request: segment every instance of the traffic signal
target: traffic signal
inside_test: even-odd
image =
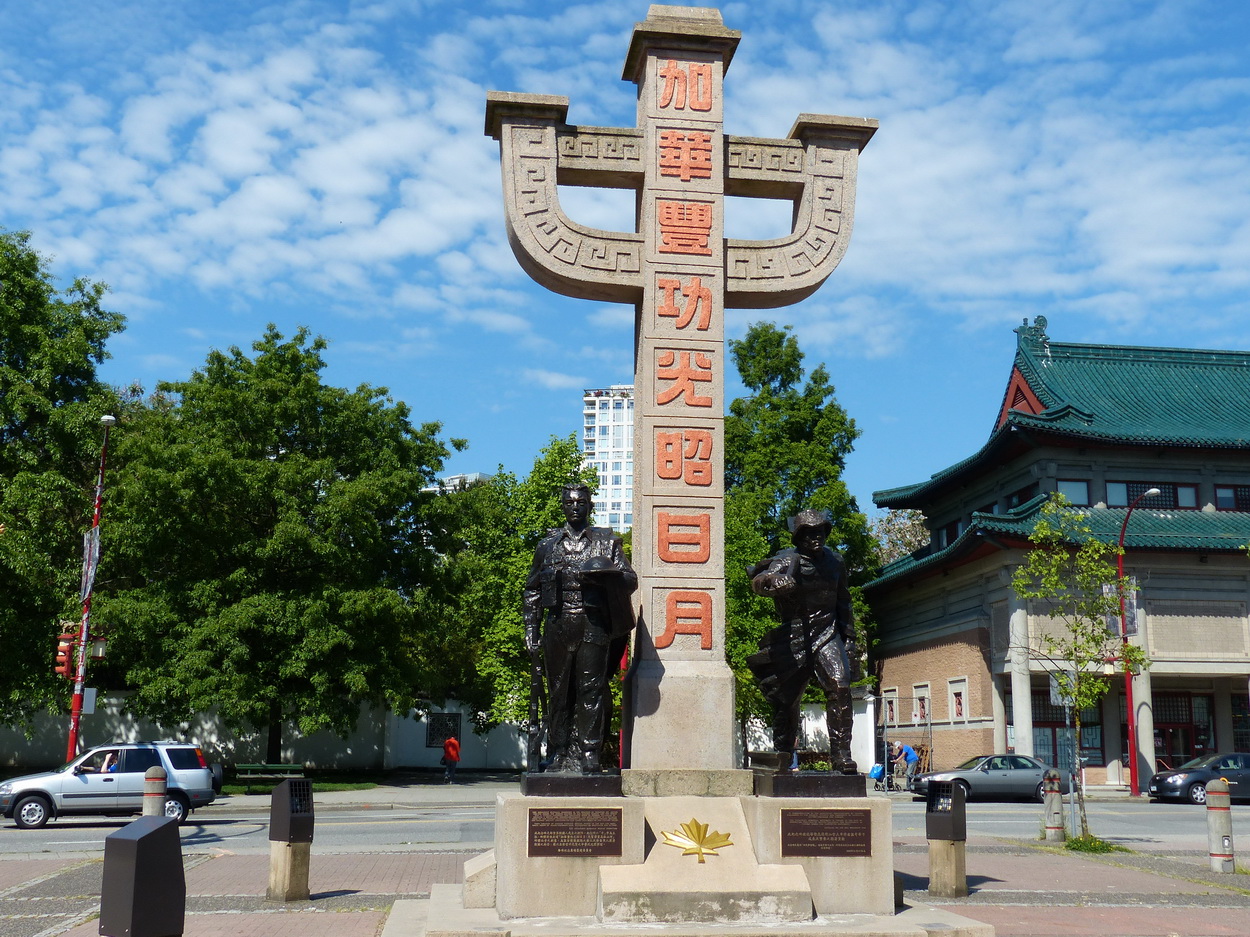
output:
[[[75,676],[73,664],[73,651],[76,635],[66,633],[59,636],[57,642],[54,672],[58,675],[71,679]]]

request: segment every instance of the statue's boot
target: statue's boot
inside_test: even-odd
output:
[[[849,688],[838,688],[827,694],[826,716],[828,732],[830,740],[830,758],[832,771],[848,775],[858,774],[858,769],[851,753],[851,744],[853,713],[852,700]]]

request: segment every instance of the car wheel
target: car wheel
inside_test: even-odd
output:
[[[184,823],[189,813],[189,806],[186,800],[181,795],[173,794],[169,794],[166,798],[164,806],[164,816],[175,819],[180,824]]]
[[[963,790],[965,803],[970,799],[971,791],[969,783],[961,779],[956,779],[954,783]]]
[[[1190,802],[1197,805],[1205,805],[1207,800],[1207,793],[1205,784],[1201,782],[1196,782],[1188,788],[1187,795]]]
[[[35,829],[43,827],[50,820],[51,812],[49,804],[42,796],[30,795],[17,800],[14,809],[14,819],[17,826],[24,829]]]
[[[1038,784],[1034,794],[1035,798],[1038,802],[1045,803],[1045,781]]]

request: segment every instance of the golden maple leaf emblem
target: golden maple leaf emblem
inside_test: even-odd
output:
[[[683,855],[697,855],[699,863],[705,863],[705,855],[717,855],[716,850],[733,845],[728,834],[715,831],[708,833],[708,824],[702,824],[693,817],[689,822],[681,824],[680,832],[662,832],[665,844],[683,849]]]

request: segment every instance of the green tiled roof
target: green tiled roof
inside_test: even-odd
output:
[[[1127,551],[1151,550],[1214,553],[1241,552],[1250,541],[1250,513],[1185,510],[1152,510],[1138,507],[1124,538]],[[953,543],[942,549],[930,552],[923,550],[895,561],[884,568],[880,576],[863,587],[871,590],[930,568],[940,568],[992,540],[1027,541],[1045,497],[1039,496],[1005,515],[973,513],[970,525]],[[1126,508],[1087,508],[1078,509],[1087,519],[1094,538],[1117,543]]]
[[[983,457],[1007,444],[1013,433],[1029,430],[1097,443],[1235,449],[1250,448],[1250,352],[1076,344],[1052,342],[1045,333],[1046,320],[1039,316],[1034,326],[1021,326],[1014,364],[1046,409],[1037,415],[1010,409],[1004,422],[976,454],[937,473],[925,481],[874,493],[874,501],[882,507],[912,507],[915,499],[977,465]]]

